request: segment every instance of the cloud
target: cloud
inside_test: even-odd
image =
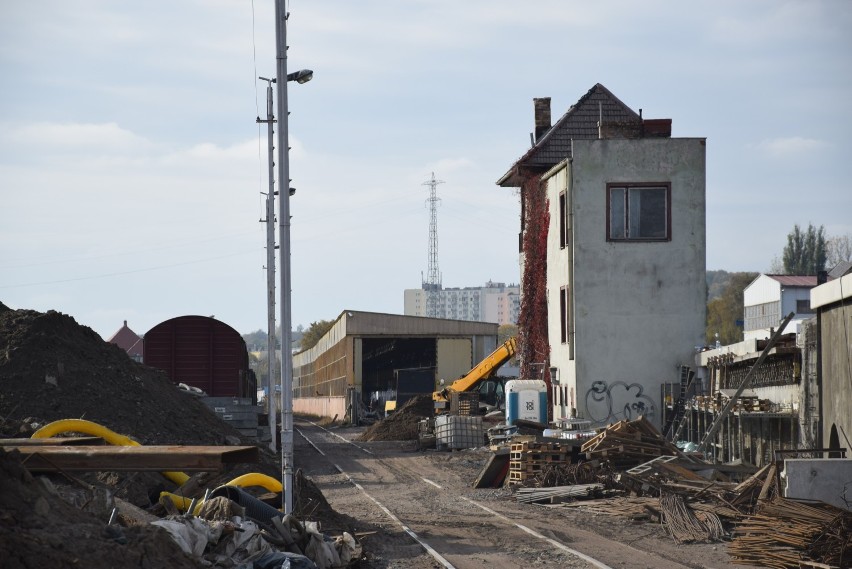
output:
[[[115,122],[100,123],[54,122],[36,122],[9,128],[0,129],[0,140],[7,144],[12,144],[16,147],[34,145],[44,149],[72,150],[76,152],[89,152],[95,147],[100,152],[112,154],[129,151],[138,151],[150,146],[150,142],[144,138],[121,127]]]
[[[776,158],[785,157],[807,153],[812,153],[820,151],[829,147],[829,143],[821,140],[796,136],[791,137],[784,137],[769,139],[765,139],[754,146],[767,156]]]
[[[168,155],[162,159],[165,164],[189,160],[201,162],[240,161],[256,161],[258,154],[258,140],[247,140],[227,146],[222,146],[208,142],[196,144],[190,147]],[[266,148],[264,144],[263,152],[264,158],[266,154]]]

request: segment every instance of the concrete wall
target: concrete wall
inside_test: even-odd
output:
[[[295,413],[311,415],[330,418],[337,415],[340,420],[346,415],[346,397],[307,397],[305,398],[295,398],[293,402],[293,409]]]
[[[437,344],[436,381],[435,388],[438,389],[438,380],[443,378],[448,385],[458,378],[464,375],[471,369],[475,363],[472,357],[472,346],[470,341],[466,339],[438,339]]]
[[[404,289],[404,314],[410,316],[425,316],[426,312],[426,292],[422,289]]]
[[[784,463],[784,471],[782,475],[784,480],[785,497],[791,498],[822,501],[840,508],[852,510],[852,459],[786,459]]]
[[[644,414],[659,426],[661,384],[678,380],[678,365],[692,365],[695,347],[704,343],[706,299],[705,268],[705,139],[655,139],[611,140],[574,140],[572,161],[552,169],[545,177],[551,212],[548,251],[548,302],[551,366],[557,366],[563,389],[572,390],[579,414],[599,425]],[[660,242],[607,242],[607,183],[671,183],[671,240]],[[574,334],[572,347],[560,343],[560,288],[569,285]],[[559,248],[559,192],[567,187],[572,218],[569,247]]]
[[[811,307],[818,311],[820,365],[819,374],[821,386],[822,430],[822,445],[827,448],[831,443],[833,433],[840,446],[852,450],[852,411],[852,364],[850,364],[850,339],[852,339],[852,273],[843,277],[818,286],[811,290]]]

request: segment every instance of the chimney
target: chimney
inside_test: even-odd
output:
[[[643,119],[643,136],[649,138],[670,138],[672,130],[672,119]]]
[[[534,98],[534,100],[535,143],[551,129],[551,97],[545,97],[543,98]]]

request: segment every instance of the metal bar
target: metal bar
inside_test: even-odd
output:
[[[51,446],[94,445],[105,444],[103,438],[92,436],[86,437],[74,437],[52,438],[18,438],[0,439],[0,446],[4,447],[35,446]]]
[[[705,452],[708,443],[715,435],[724,420],[742,393],[748,386],[755,372],[766,358],[769,352],[774,346],[780,338],[784,330],[794,316],[796,314],[793,311],[786,316],[768,342],[766,346],[741,383],[734,394],[713,422],[699,445],[698,451]]]
[[[23,454],[23,465],[31,471],[172,471],[176,470],[195,471],[217,471],[225,464],[259,462],[259,452],[257,447],[249,446],[220,447],[215,446],[20,446],[16,447],[4,447],[9,451],[16,450]]]
[[[290,259],[291,251],[290,230],[291,226],[290,215],[289,139],[288,120],[289,109],[287,93],[288,89],[286,24],[288,16],[284,0],[275,0],[277,97],[279,114],[278,149],[279,187],[279,267],[280,279],[281,373],[281,462],[284,514],[292,513],[293,503],[293,455],[294,451],[293,430],[293,362],[291,346],[291,272]]]

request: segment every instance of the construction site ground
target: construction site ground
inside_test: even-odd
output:
[[[677,545],[658,522],[633,522],[622,516],[584,512],[574,509],[516,503],[509,488],[473,489],[472,484],[491,453],[487,448],[454,451],[416,450],[416,441],[361,442],[356,440],[365,428],[328,428],[304,419],[296,419],[295,448],[297,466],[310,477],[336,511],[358,521],[360,538],[368,555],[364,566],[404,568],[462,567],[685,568],[717,568],[733,566],[724,543]]]
[[[350,531],[364,546],[359,566],[372,568],[479,567],[717,568],[734,566],[729,550],[758,566],[783,557],[785,567],[798,567],[803,557],[848,568],[852,515],[836,508],[807,506],[777,497],[777,472],[769,465],[740,485],[699,479],[673,465],[662,479],[653,472],[625,480],[636,498],[601,499],[602,507],[584,511],[575,502],[552,506],[518,503],[511,488],[473,489],[473,483],[492,454],[488,448],[454,451],[416,450],[418,420],[431,411],[431,396],[423,402],[413,398],[390,417],[369,427],[341,428],[297,418],[295,438],[294,513],[299,520],[320,522],[325,535],[334,538]],[[0,303],[0,439],[23,439],[51,422],[70,419],[91,421],[144,445],[198,445],[228,448],[257,444],[224,422],[196,397],[176,388],[164,372],[133,362],[125,353],[67,315],[52,311],[11,310]],[[176,483],[152,471],[99,472],[96,468],[31,475],[18,452],[0,449],[0,567],[210,567],[208,560],[186,556],[165,531],[149,525],[168,513],[159,502],[161,490],[178,491]],[[679,454],[643,419],[617,422],[587,442],[586,464],[614,464],[616,469],[662,455]],[[262,447],[258,463],[236,464],[200,479],[188,497],[198,497],[249,471],[279,477],[281,456]],[[683,499],[670,503],[646,495],[645,486],[652,483],[683,495],[698,509],[697,497],[710,498],[702,511],[690,512]],[[733,542],[702,543],[720,518],[737,521]],[[611,468],[591,471],[592,479],[610,482]],[[124,506],[114,525],[106,523],[115,511],[110,496]],[[701,514],[700,532],[684,523],[697,521]],[[757,502],[761,516],[748,518]],[[662,512],[668,518],[665,526],[658,523]],[[229,557],[230,567],[244,560]]]

